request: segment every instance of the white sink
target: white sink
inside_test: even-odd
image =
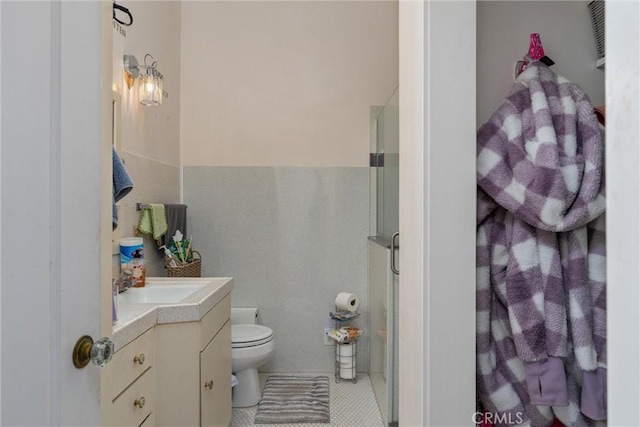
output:
[[[119,294],[118,297],[120,303],[153,303],[151,304],[175,303],[179,302],[200,290],[204,286],[209,282],[201,282],[194,282],[183,284],[164,284],[160,285],[148,284],[144,287],[136,288],[132,287],[126,291]]]

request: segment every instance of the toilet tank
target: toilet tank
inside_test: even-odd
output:
[[[257,324],[258,308],[231,308],[231,324]]]

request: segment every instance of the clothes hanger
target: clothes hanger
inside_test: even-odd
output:
[[[124,26],[131,26],[133,22],[133,18],[128,8],[118,4],[114,0],[113,3],[113,19],[120,24]],[[129,20],[129,22],[127,23],[119,19],[116,15],[116,10],[119,10],[123,12],[128,16]]]

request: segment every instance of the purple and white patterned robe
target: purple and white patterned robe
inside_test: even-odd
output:
[[[487,412],[524,413],[525,423],[538,427],[550,425],[555,416],[567,426],[594,425],[595,420],[606,420],[605,228],[604,153],[603,135],[589,99],[579,86],[556,74],[543,64],[537,62],[530,65],[517,79],[513,89],[487,123],[479,129],[477,140],[478,223],[477,234],[477,375],[478,393]]]

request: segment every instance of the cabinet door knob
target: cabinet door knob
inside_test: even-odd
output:
[[[144,364],[145,360],[145,356],[142,352],[142,354],[135,356],[133,360],[135,364],[136,363],[137,363],[141,365]]]
[[[146,402],[145,398],[144,397],[140,397],[140,398],[135,400],[134,402],[134,406],[138,407],[142,409],[144,406]]]
[[[211,380],[207,382],[205,382],[204,387],[208,389],[212,389],[213,385],[213,381]]]

